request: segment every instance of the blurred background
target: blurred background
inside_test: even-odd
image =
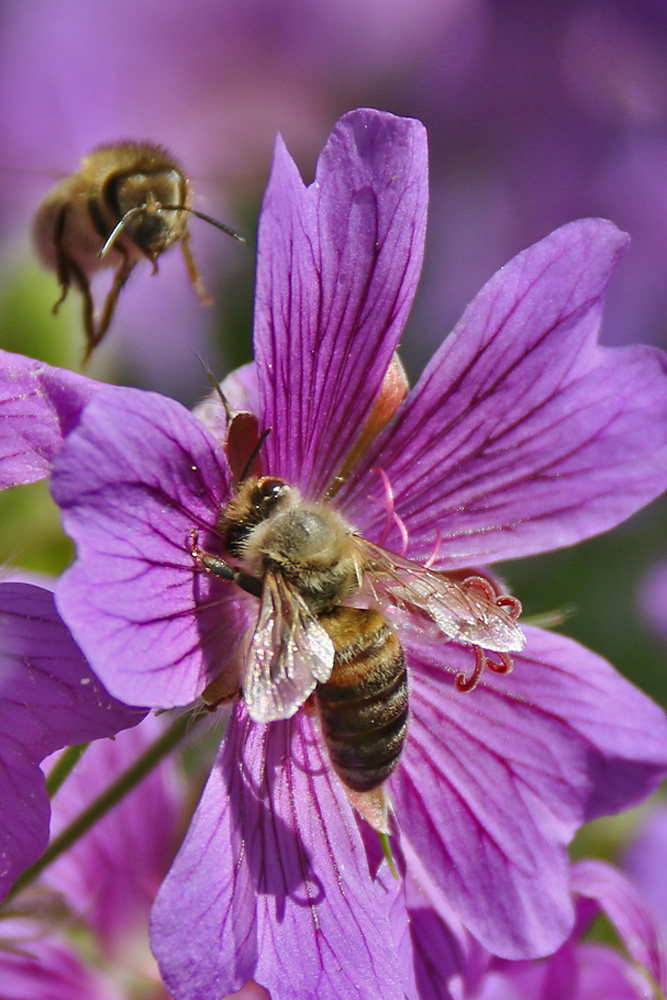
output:
[[[121,296],[111,331],[87,370],[95,378],[160,389],[191,405],[208,391],[197,353],[221,376],[250,357],[255,226],[276,132],[280,130],[306,181],[337,117],[363,104],[418,118],[428,127],[431,153],[431,205],[424,274],[401,351],[413,380],[482,284],[513,255],[571,218],[605,215],[632,236],[632,245],[611,282],[603,326],[604,343],[642,341],[667,347],[667,4],[656,0],[409,0],[116,0],[108,5],[79,0],[25,0],[0,7],[0,346],[78,369],[83,348],[79,297],[73,292],[55,318],[50,311],[59,294],[56,278],[39,266],[30,243],[31,217],[50,185],[75,170],[81,156],[98,143],[127,138],[161,141],[182,161],[196,189],[195,207],[232,225],[249,238],[245,249],[203,222],[191,220],[192,248],[216,305],[204,310],[193,292],[177,249],[164,256],[156,277],[139,267]],[[635,682],[667,705],[667,572],[664,568],[667,506],[658,502],[612,533],[567,550],[501,567],[528,615],[568,608],[563,629],[608,658]],[[58,573],[72,557],[43,483],[0,497],[0,559],[33,570]]]

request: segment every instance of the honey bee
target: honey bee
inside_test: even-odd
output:
[[[449,640],[474,646],[477,664],[471,677],[457,676],[458,689],[471,690],[485,666],[508,673],[512,665],[509,653],[521,650],[526,640],[516,621],[522,608],[516,598],[499,594],[485,578],[470,575],[459,580],[396,555],[360,537],[328,501],[308,502],[281,478],[265,476],[242,481],[228,504],[222,508],[216,526],[224,543],[224,557],[200,550],[193,529],[191,554],[210,572],[235,584],[259,598],[259,615],[249,643],[243,671],[242,692],[250,718],[261,723],[291,717],[312,695],[333,767],[347,789],[359,794],[377,789],[397,767],[408,724],[408,681],[405,658],[397,632],[383,611],[392,606],[432,627]],[[483,650],[497,652],[500,663],[490,658]]]
[[[192,214],[210,223],[240,242],[246,242],[235,231],[214,219],[192,208],[193,193],[191,185],[178,161],[160,144],[127,141],[100,146],[82,158],[80,169],[53,187],[40,204],[34,217],[33,234],[36,249],[43,263],[56,273],[62,292],[52,310],[57,312],[73,284],[83,295],[83,323],[86,339],[84,362],[103,338],[111,322],[120,293],[137,263],[143,258],[150,261],[156,274],[158,257],[174,244],[179,242],[191,282],[202,304],[211,303],[189,246],[188,215]],[[98,271],[110,267],[115,268],[113,282],[97,320],[89,278]]]

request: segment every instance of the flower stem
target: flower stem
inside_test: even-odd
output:
[[[187,733],[191,731],[193,726],[192,714],[182,712],[175,719],[169,728],[124,772],[49,844],[43,855],[19,876],[6,898],[11,898],[36,879],[39,874],[78,840],[98,821],[142,781],[169,752],[174,749]]]
[[[85,744],[70,746],[65,750],[49,773],[46,779],[46,789],[50,799],[53,797],[62,785],[82,756],[86,749],[90,744],[85,742]]]

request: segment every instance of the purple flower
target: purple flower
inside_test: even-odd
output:
[[[144,713],[117,703],[99,684],[56,611],[53,596],[49,591],[28,584],[0,583],[0,627],[2,634],[2,650],[0,656],[0,758],[2,775],[0,801],[0,893],[4,896],[22,870],[37,860],[47,846],[50,806],[39,764],[47,756],[62,747],[114,735],[120,730],[134,726],[142,719]]]
[[[647,573],[640,587],[639,600],[640,610],[647,623],[657,635],[663,639],[667,639],[667,560],[653,566]]]
[[[332,504],[366,540],[450,574],[484,563],[570,544],[617,523],[667,487],[667,384],[664,355],[651,348],[603,349],[596,344],[602,295],[626,240],[608,221],[588,220],[565,226],[509,263],[482,290],[406,399],[378,422],[385,426],[352,468],[349,453],[365,433],[408,313],[421,267],[427,198],[425,133],[420,123],[362,109],[340,120],[320,157],[314,184],[306,189],[280,141],[261,217],[255,323],[255,365],[235,385],[269,435],[259,455],[264,474],[281,478],[311,502],[339,487]],[[600,658],[565,638],[526,627],[526,646],[487,644],[515,661],[511,676],[486,671],[473,694],[462,693],[454,678],[477,676],[481,656],[460,632],[436,636],[400,611],[395,618],[409,668],[411,717],[400,765],[387,783],[402,844],[423,865],[465,925],[491,952],[513,958],[547,953],[560,945],[573,927],[566,846],[580,823],[640,801],[667,772],[667,726],[663,713]],[[363,827],[331,765],[315,716],[300,706],[311,689],[302,681],[293,716],[261,725],[251,720],[242,699],[232,709],[226,738],[183,846],[162,888],[153,913],[153,947],[173,996],[213,1000],[255,979],[275,997],[415,996],[407,907],[398,882],[388,889],[369,864]],[[134,390],[98,390],[54,461],[53,493],[77,547],[77,560],[58,588],[59,608],[96,669],[117,697],[165,707],[187,704],[213,683],[218,695],[234,692],[242,681],[247,635],[258,622],[257,597],[206,571],[199,550],[221,544],[218,519],[233,490],[232,447],[172,400]],[[505,599],[485,576],[473,586],[497,610]]]
[[[148,944],[148,909],[173,857],[184,810],[184,787],[173,760],[163,761],[143,782],[40,876],[38,894],[28,892],[14,903],[20,917],[5,916],[3,923],[3,947],[0,951],[0,979],[6,1000],[41,997],[69,1000],[119,1000],[127,995],[117,983],[119,971],[145,985],[156,1000],[167,993],[158,992],[159,974]],[[149,716],[133,729],[120,733],[114,741],[98,741],[89,748],[54,798],[50,833],[55,836],[90,803],[163,731],[162,720]]]
[[[667,809],[664,802],[658,802],[657,806],[651,811],[625,853],[623,859],[623,866],[661,924],[663,936],[667,936]]]
[[[2,426],[0,437],[0,489],[36,482],[50,474],[52,460],[59,449],[65,436],[76,424],[83,408],[100,383],[64,369],[56,368],[34,359],[0,350],[0,419]]]
[[[139,951],[134,945],[138,935],[145,936],[148,960],[148,919],[150,907],[175,854],[185,810],[185,788],[173,758],[162,762],[143,781],[61,857],[45,870],[40,882],[61,895],[72,913],[84,918],[87,926],[95,934],[100,952],[108,959],[127,964],[126,954]],[[99,742],[89,748],[52,802],[51,836],[55,837],[73,820],[154,742],[164,731],[164,718],[149,715],[141,724],[110,741]]]
[[[410,878],[407,887],[420,996],[482,1000],[583,1000],[612,997],[622,1000],[646,1000],[655,996],[652,983],[664,994],[667,956],[660,929],[642,897],[622,873],[607,863],[596,860],[586,860],[573,864],[570,875],[570,888],[575,900],[577,918],[572,934],[555,953],[544,960],[509,961],[496,958],[475,944],[452,916],[422,871],[422,883]],[[609,945],[586,939],[586,933],[600,912],[610,921],[628,957]]]
[[[37,997],[48,996],[49,1000],[125,1000],[126,996],[114,982],[78,955],[71,946],[62,940],[52,937],[34,939],[35,926],[29,921],[3,921],[3,936],[8,949],[0,952],[0,966],[4,997],[8,1000],[33,1000]],[[10,951],[11,945],[21,950]]]

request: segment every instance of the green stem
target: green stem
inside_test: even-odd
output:
[[[53,797],[62,785],[82,756],[85,750],[91,744],[85,743],[86,744],[72,746],[66,749],[62,754],[46,778],[46,789],[50,799]]]
[[[159,762],[173,750],[193,726],[192,714],[184,713],[178,715],[170,727],[124,772],[49,844],[43,855],[18,877],[6,899],[14,897],[18,892],[34,881],[41,872],[76,842],[99,820],[141,782]]]
[[[388,835],[385,833],[379,832],[379,836],[383,852],[386,860],[387,860],[390,871],[395,880],[399,881],[399,876],[395,866]]]

